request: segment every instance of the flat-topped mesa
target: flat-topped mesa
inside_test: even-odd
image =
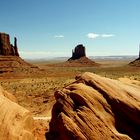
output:
[[[8,34],[4,33],[0,33],[0,55],[7,56],[19,56],[17,45],[17,39],[15,36],[14,40],[14,44],[13,46],[10,42],[10,36]]]
[[[85,51],[85,47],[81,44],[80,44],[76,46],[74,50],[72,50],[72,55],[71,59],[74,59],[72,60],[77,59],[78,59],[82,57],[85,57],[86,55]]]

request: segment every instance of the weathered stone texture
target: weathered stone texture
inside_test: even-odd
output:
[[[101,77],[95,74],[89,73],[85,73],[81,76],[76,76],[77,81],[67,86],[60,91],[55,92],[56,103],[54,104],[52,112],[52,118],[50,124],[50,131],[46,134],[47,140],[130,140],[134,139],[135,140],[140,140],[140,100],[139,87],[132,85],[125,84],[119,81],[110,79],[109,78]]]

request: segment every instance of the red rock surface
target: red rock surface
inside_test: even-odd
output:
[[[99,66],[101,65],[91,60],[85,56],[83,57],[78,58],[80,59],[73,59],[75,60],[71,59],[70,58],[67,62],[66,61],[64,66],[76,67],[80,66],[78,67],[90,67],[95,66]]]
[[[14,40],[14,47],[10,42],[10,36],[8,34],[4,33],[0,33],[0,55],[9,56],[9,55],[14,56],[19,56],[18,50],[17,47],[17,40],[15,36]]]
[[[106,78],[90,73],[85,73],[81,76],[78,76],[75,82],[67,86],[62,90],[55,93],[56,102],[53,107],[52,114],[52,120],[51,118],[49,133],[46,133],[47,140],[102,140],[100,139],[109,140],[129,140],[133,139],[138,140],[140,139],[140,88],[136,86],[125,84],[119,81]]]

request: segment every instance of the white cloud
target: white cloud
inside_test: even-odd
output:
[[[116,35],[112,34],[102,34],[101,37],[106,38],[112,37]]]
[[[88,38],[93,39],[94,39],[100,36],[99,34],[93,33],[88,33],[87,36]]]
[[[87,36],[88,38],[93,39],[97,38],[98,37],[107,38],[115,36],[114,34],[102,34],[92,33],[88,33]]]
[[[62,35],[55,35],[54,38],[64,38],[64,36]]]

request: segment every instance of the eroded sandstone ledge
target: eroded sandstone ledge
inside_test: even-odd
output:
[[[119,81],[106,78],[90,73],[85,73],[81,76],[78,76],[75,82],[67,86],[62,90],[55,93],[56,102],[53,107],[49,133],[46,133],[47,140],[102,140],[100,139],[109,140],[113,139],[116,140],[128,140],[132,139],[139,140],[140,138],[140,88],[135,86],[131,86],[123,83]]]

